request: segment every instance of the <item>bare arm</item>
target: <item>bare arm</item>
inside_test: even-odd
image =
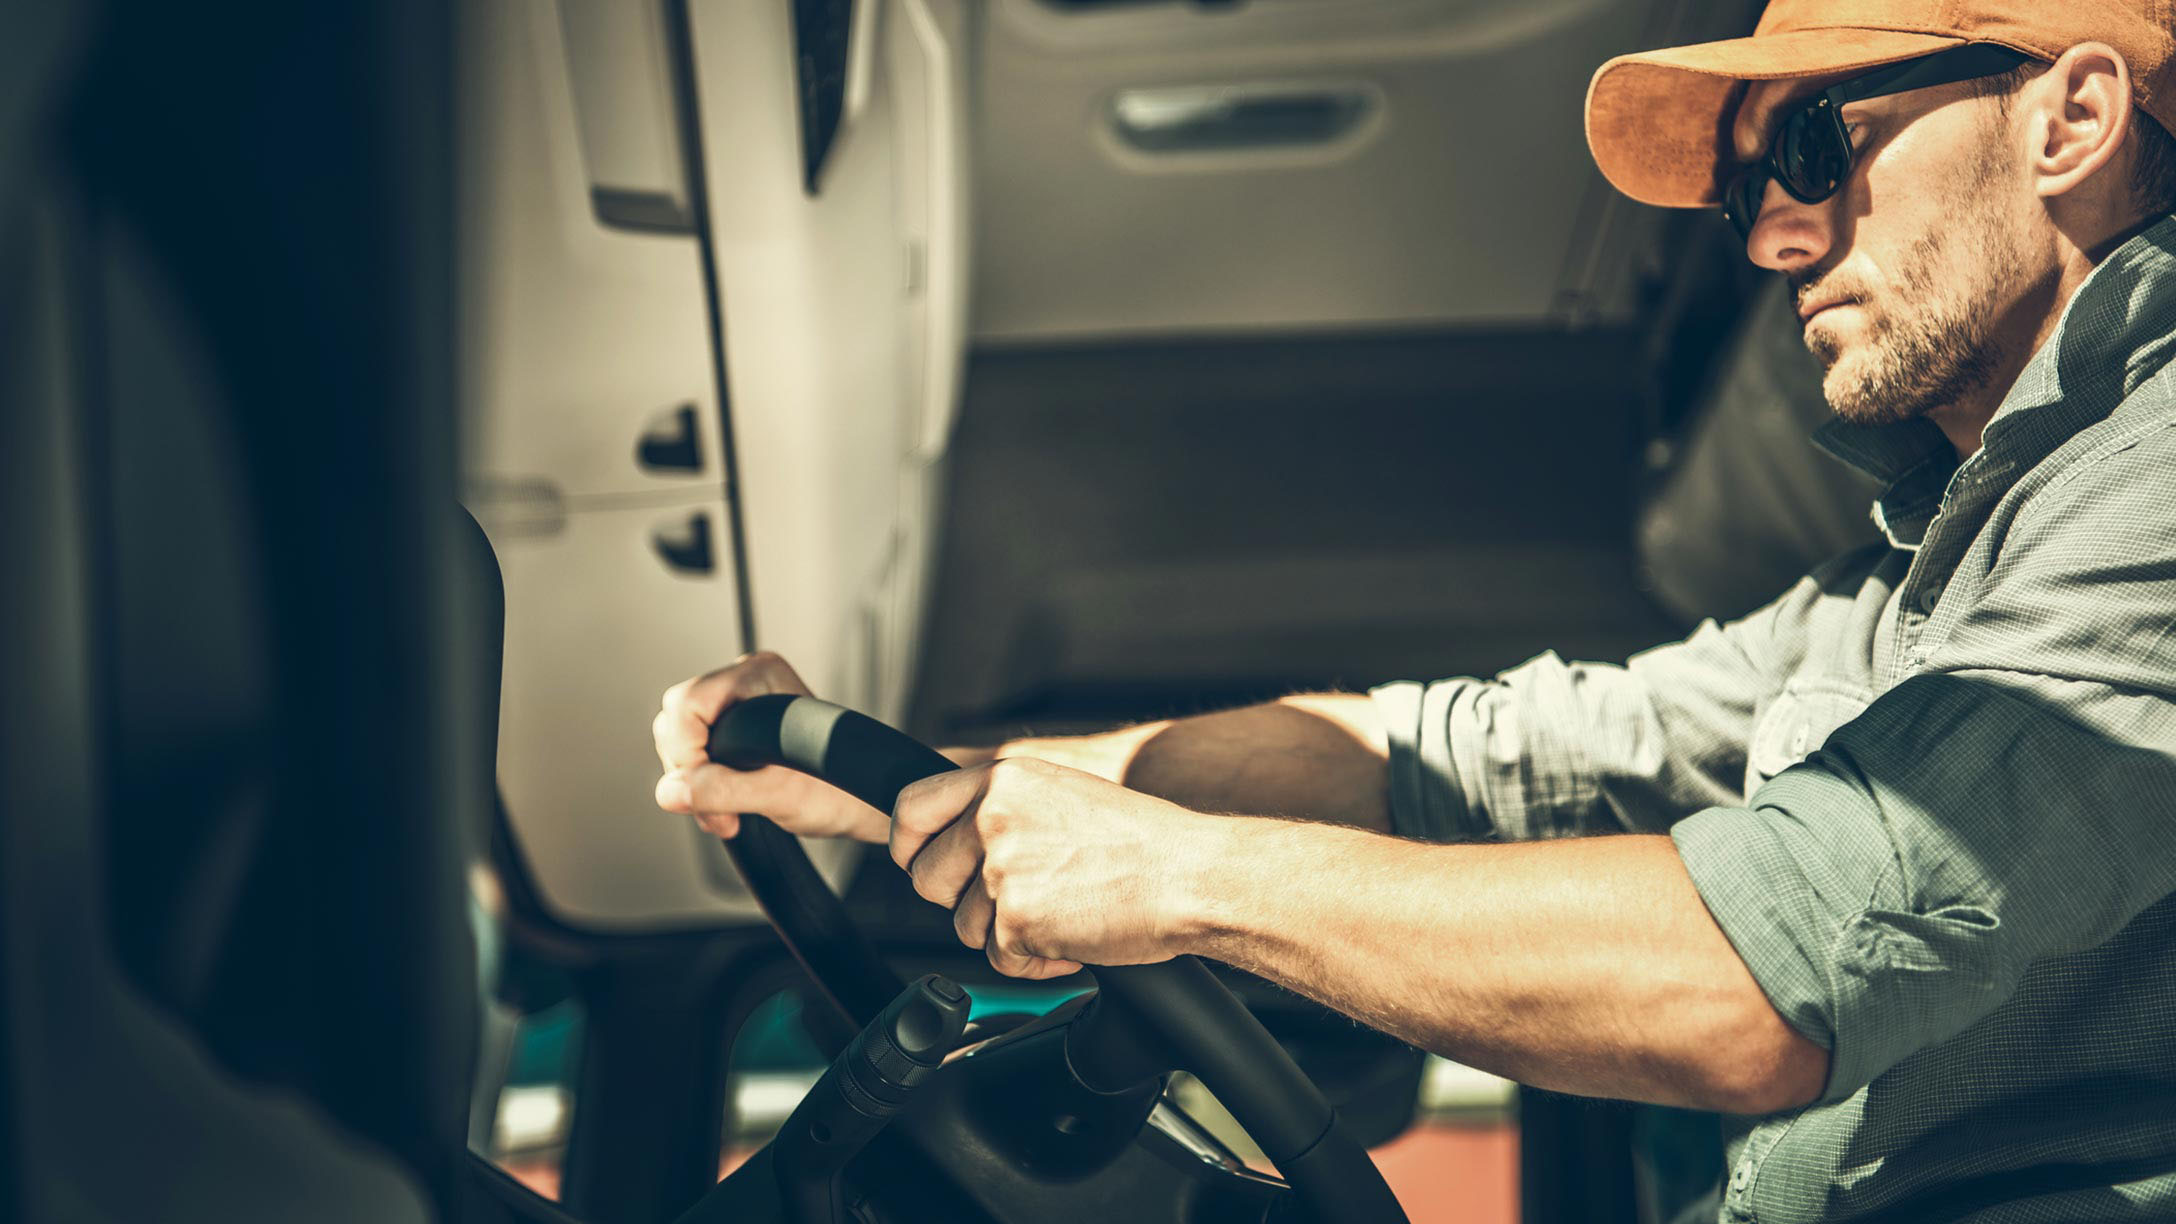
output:
[[[1515,844],[1431,845],[1315,822],[1205,815],[1042,760],[1005,760],[917,783],[900,796],[890,849],[925,898],[954,908],[955,929],[1004,973],[1043,978],[1089,964],[1130,964],[1196,952],[1245,968],[1424,1047],[1482,1068],[1556,1090],[1750,1114],[1777,1112],[1815,1100],[1827,1080],[1828,1052],[1786,1025],[1709,912],[1669,837],[1628,835]]]
[[[1312,694],[1220,712],[1082,736],[1017,739],[989,749],[946,749],[946,754],[965,767],[1008,758],[1034,758],[1062,764],[1199,811],[1251,813],[1348,825],[1387,833],[1390,828],[1385,731],[1370,698],[1353,694]]]
[[[1747,1114],[1791,1109],[1816,1099],[1826,1081],[1828,1053],[1785,1025],[1709,913],[1667,836],[1637,835],[1506,845],[1426,845],[1296,824],[1247,822],[1217,849],[1195,858],[1191,949],[1253,971],[1430,1050],[1529,1084],[1561,1091]]]
[[[944,754],[965,767],[1010,757],[1053,761],[1197,809],[1313,818],[1385,831],[1389,829],[1386,735],[1369,697],[1335,694],[1293,697],[1247,708],[1081,736],[1019,739],[990,748],[951,748]],[[708,728],[728,705],[761,694],[807,694],[810,690],[782,659],[760,651],[714,672],[676,684],[665,693],[651,729],[663,769],[655,796],[666,811],[688,814],[715,836],[734,836],[740,813],[761,813],[794,832],[816,836],[847,836],[882,845],[890,836],[890,817],[821,782],[778,766],[745,773],[707,762]]]

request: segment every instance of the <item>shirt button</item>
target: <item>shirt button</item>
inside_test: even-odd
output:
[[[1930,586],[1922,592],[1918,599],[1918,607],[1923,613],[1932,614],[1936,607],[1941,593],[1936,589]]]
[[[1751,1168],[1750,1161],[1744,1161],[1735,1167],[1730,1178],[1730,1187],[1733,1193],[1742,1193],[1749,1184],[1751,1177]]]

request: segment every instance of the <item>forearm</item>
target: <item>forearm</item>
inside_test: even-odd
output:
[[[1785,1026],[1709,914],[1666,836],[1624,836],[1514,845],[1430,845],[1277,821],[1207,823],[1196,845],[1180,939],[1190,949],[1260,974],[1423,1047],[1530,1084],[1559,1091],[1744,1113],[1768,1112],[1810,1102],[1826,1081],[1827,1053]]]
[[[1007,757],[1031,757],[1069,766],[1199,811],[1250,813],[1389,831],[1387,752],[1383,727],[1369,698],[1352,693],[1293,696],[1276,702],[1082,736],[1017,739],[993,748],[946,749],[946,755],[966,767]]]

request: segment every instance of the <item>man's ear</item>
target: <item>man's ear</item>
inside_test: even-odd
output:
[[[2132,127],[2133,104],[2128,66],[2120,53],[2104,43],[2088,42],[2071,47],[2027,90],[2023,108],[2029,142],[2028,153],[2038,195],[2047,198],[2069,195],[2096,177],[2116,158]],[[2115,184],[2104,176],[2094,185],[2104,191]]]

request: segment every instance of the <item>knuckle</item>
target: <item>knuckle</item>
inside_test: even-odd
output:
[[[1005,954],[1014,960],[1014,964],[1023,967],[1031,960],[1036,960],[1036,933],[1022,919],[1011,919],[999,930],[992,928],[989,942],[1004,948]]]
[[[936,902],[942,900],[940,892],[927,869],[919,867],[909,867],[910,879],[917,894],[925,900]]]
[[[894,810],[893,819],[898,828],[911,834],[924,835],[935,832],[937,826],[932,822],[932,818],[921,805],[910,805],[903,802]]]

